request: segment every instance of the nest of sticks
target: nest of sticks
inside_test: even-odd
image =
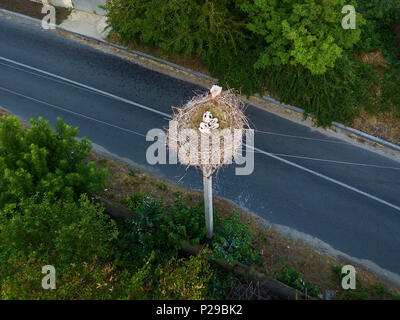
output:
[[[215,100],[211,100],[209,95],[205,94],[196,96],[193,98],[182,107],[173,107],[173,118],[167,131],[167,146],[174,151],[177,155],[179,162],[184,165],[197,167],[202,170],[205,176],[209,176],[224,165],[231,164],[237,154],[241,154],[242,150],[242,142],[245,131],[249,126],[248,120],[244,113],[244,103],[236,96],[232,90],[228,90],[221,93]],[[198,129],[203,120],[203,114],[208,111],[211,112],[213,117],[218,119],[219,127],[211,130],[208,134],[203,133]]]

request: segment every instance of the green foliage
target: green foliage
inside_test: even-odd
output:
[[[207,284],[207,299],[222,299],[226,298],[232,288],[235,284],[239,284],[240,282],[236,276],[231,272],[227,272],[219,268],[215,267],[214,271],[210,279]]]
[[[231,19],[231,13],[227,4],[233,1],[217,1],[207,0],[203,1],[183,0],[162,1],[152,0],[111,0],[106,3],[105,8],[108,23],[122,38],[126,42],[134,42],[139,40],[143,44],[159,47],[163,52],[168,53],[202,56],[206,53],[210,53],[219,50],[219,46],[229,46],[234,48],[241,34],[238,30],[240,23]]]
[[[117,229],[114,221],[109,221],[109,217],[103,213],[103,208],[90,202],[86,196],[82,195],[78,202],[55,200],[45,194],[41,199],[37,196],[27,199],[21,200],[17,207],[8,206],[0,211],[0,298],[6,299],[111,299],[110,292],[113,285],[114,267],[109,261],[111,247],[117,235]],[[42,290],[41,281],[44,276],[41,272],[44,265],[54,265],[57,277],[57,290]]]
[[[80,194],[94,192],[104,185],[107,174],[105,170],[99,171],[94,163],[84,163],[91,149],[91,144],[85,137],[79,141],[75,140],[79,131],[65,124],[58,118],[55,133],[49,123],[41,118],[37,120],[31,120],[31,127],[28,131],[24,129],[16,117],[8,116],[1,119],[0,127],[0,208],[9,203],[16,204],[21,199],[29,197],[37,193],[42,194],[46,193],[57,198],[70,199],[78,199]]]
[[[216,229],[212,244],[213,250],[217,257],[224,257],[228,262],[233,263],[236,261],[246,264],[251,264],[259,258],[258,253],[252,247],[253,233],[249,227],[249,225],[244,224],[240,221],[238,212],[233,214],[233,215],[223,220]]]
[[[5,263],[11,257],[16,259],[20,256],[27,257],[33,252],[45,260],[47,264],[61,267],[72,263],[91,262],[93,258],[104,259],[108,257],[113,240],[117,237],[117,229],[114,221],[108,221],[109,217],[103,213],[103,208],[90,202],[86,196],[82,195],[79,201],[55,201],[46,195],[41,202],[37,196],[21,201],[18,206],[13,208],[9,206],[0,212],[0,264]],[[12,265],[8,268],[1,266],[1,270],[12,269]]]
[[[382,82],[382,90],[381,103],[377,104],[379,108],[377,109],[375,105],[375,111],[388,111],[388,106],[393,106],[394,111],[394,115],[400,117],[400,92],[399,88],[400,80],[400,62],[392,65],[391,68],[384,70],[384,76]]]
[[[365,300],[370,299],[395,300],[400,300],[400,295],[392,293],[383,283],[377,282],[372,286],[366,287],[361,282],[357,280],[356,285],[356,289],[352,290],[353,289],[345,290],[341,290],[336,294],[335,299],[340,300]],[[342,265],[333,265],[331,266],[334,277],[334,281],[337,281],[339,285],[346,274],[342,274]]]
[[[298,290],[312,297],[317,297],[321,293],[319,288],[311,283],[303,281],[302,276],[300,272],[294,268],[289,268],[285,265],[280,271],[275,273],[277,280],[282,282],[289,286]]]
[[[134,265],[141,261],[154,250],[156,254],[155,262],[165,262],[172,256],[176,255],[176,250],[181,247],[182,242],[190,239],[193,243],[197,243],[205,236],[204,219],[204,211],[200,205],[189,207],[179,198],[174,204],[168,207],[164,206],[163,202],[155,199],[141,192],[137,192],[126,200],[131,210],[135,211],[138,216],[134,219],[125,219],[118,221],[119,235],[115,252],[117,261],[125,265]]]
[[[44,290],[41,283],[43,276],[42,267],[46,265],[47,261],[41,258],[36,254],[32,253],[27,258],[23,257],[15,260],[11,259],[12,267],[12,274],[2,277],[0,283],[0,300],[13,300],[17,299],[30,300],[61,299],[59,300],[80,299],[112,299],[114,280],[113,282],[114,271],[112,265],[100,263],[94,260],[89,263],[83,262],[67,265],[63,268],[62,272],[56,267],[56,290]]]
[[[265,41],[265,48],[255,65],[256,68],[263,68],[267,66],[300,65],[311,71],[312,74],[324,74],[328,67],[333,67],[336,60],[341,57],[343,50],[351,48],[359,39],[360,33],[359,29],[344,31],[341,24],[343,18],[342,7],[346,4],[354,4],[354,1],[334,0],[285,0],[281,1],[275,0],[268,1],[258,0],[245,0],[240,2],[240,8],[249,15],[250,21],[247,26],[250,31],[263,37]],[[363,22],[362,17],[357,15],[357,23],[359,27]]]
[[[282,102],[304,108],[307,114],[314,114],[318,125],[326,126],[335,121],[350,125],[360,109],[365,107],[374,112],[388,111],[389,101],[399,110],[398,72],[387,73],[387,78],[382,85],[382,96],[378,98],[371,88],[378,85],[381,81],[370,67],[358,63],[353,56],[354,51],[368,51],[380,48],[391,64],[395,64],[397,48],[394,33],[389,29],[399,18],[399,1],[393,0],[272,0],[268,1],[258,0],[209,0],[205,1],[181,0],[168,1],[110,0],[105,7],[109,24],[125,41],[158,48],[168,54],[198,56],[225,88],[235,88],[247,96],[256,93],[263,94],[265,88]],[[344,5],[354,5],[356,9],[356,29],[343,30],[341,22],[344,16],[342,9]]]
[[[129,266],[136,269],[146,257],[150,255],[156,249],[156,261],[166,261],[172,255],[174,255],[174,251],[171,252],[169,242],[164,243],[164,239],[157,231],[156,227],[160,222],[160,217],[164,213],[162,203],[152,198],[147,196],[140,192],[138,192],[128,199],[128,203],[131,205],[131,209],[137,213],[137,217],[133,219],[129,218],[123,219],[117,221],[119,236],[113,250],[116,260],[117,265]]]
[[[366,24],[361,29],[361,40],[357,43],[356,47],[359,51],[368,52],[375,50],[382,50],[384,55],[389,61],[389,63],[393,63],[397,58],[397,48],[395,35],[392,31],[393,24],[400,21],[400,2],[397,0],[357,0],[357,10],[362,14],[366,21]]]
[[[133,300],[140,299],[142,300],[151,298],[151,289],[149,283],[152,276],[151,263],[154,258],[154,251],[148,258],[143,266],[133,274],[126,269],[122,271],[119,277],[120,278],[118,288],[119,286],[119,291],[117,290],[118,296],[117,294],[118,299],[128,300],[135,299]]]
[[[372,85],[376,83],[377,79],[370,66],[364,65],[359,63],[352,57],[346,53],[342,58],[338,59],[334,68],[329,68],[324,75],[314,75],[304,67],[296,66],[269,67],[267,71],[267,86],[271,92],[279,96],[279,100],[284,103],[294,105],[305,109],[306,113],[311,114],[315,117],[318,125],[327,126],[333,121],[350,124],[362,105],[369,105],[373,100],[374,94],[370,89]]]
[[[138,192],[127,200],[131,209],[136,211],[138,217],[134,219],[125,219],[119,222],[119,236],[117,248],[115,253],[118,261],[124,264],[133,264],[138,261],[142,261],[144,257],[149,255],[151,251],[155,249],[158,262],[164,262],[178,250],[185,241],[189,241],[194,245],[205,239],[204,209],[202,202],[190,207],[179,198],[171,206],[165,207],[162,202]],[[212,251],[216,256],[225,258],[232,263],[237,260],[243,263],[251,264],[258,258],[258,254],[252,247],[253,234],[249,227],[241,222],[238,214],[235,214],[216,223],[215,235],[211,244]]]
[[[189,300],[201,300],[205,298],[207,291],[206,284],[210,279],[212,275],[212,271],[209,264],[204,256],[192,256],[188,259],[178,259],[172,258],[166,265],[159,267],[155,273],[159,277],[158,284],[158,289],[155,297],[156,299]]]

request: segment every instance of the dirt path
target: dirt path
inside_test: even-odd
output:
[[[41,19],[46,15],[41,13],[42,8],[42,4],[30,1],[31,0],[0,0],[0,8],[19,13],[38,19]],[[56,7],[56,24],[60,24],[67,18],[70,13],[70,10],[64,8]]]

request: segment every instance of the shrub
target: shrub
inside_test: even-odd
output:
[[[289,104],[303,108],[308,114],[312,113],[315,117],[318,125],[326,126],[331,124],[332,120],[346,124],[351,124],[360,107],[364,105],[369,105],[373,100],[374,94],[370,89],[377,80],[370,66],[364,65],[357,62],[350,54],[346,52],[343,57],[337,60],[334,68],[328,68],[325,74],[319,75],[314,75],[308,70],[301,66],[291,66],[269,67],[267,71],[266,85],[271,92],[278,96],[280,101]]]
[[[392,31],[393,24],[400,21],[400,2],[396,0],[357,0],[357,10],[362,14],[366,21],[366,24],[361,29],[361,40],[357,43],[356,47],[359,51],[366,52],[377,50],[382,50],[387,59],[388,57],[389,63],[393,63],[397,58],[397,48],[395,35]]]
[[[94,260],[88,263],[84,262],[68,265],[60,271],[56,266],[56,290],[46,290],[42,288],[42,279],[45,275],[42,272],[42,267],[47,265],[47,260],[38,257],[36,254],[31,254],[27,257],[22,257],[12,261],[13,267],[11,274],[2,278],[0,282],[0,299],[9,300],[14,300],[19,299],[28,300],[61,299],[59,300],[80,299],[112,299],[113,295],[115,273],[113,265],[108,264],[104,264]]]
[[[164,206],[163,202],[141,192],[137,192],[127,199],[128,206],[137,213],[137,217],[134,219],[129,218],[118,221],[119,235],[116,248],[114,251],[118,264],[131,265],[133,268],[153,251],[156,251],[155,263],[165,263],[172,256],[174,256],[184,241],[189,240],[193,243],[197,243],[205,236],[204,215],[204,211],[200,204],[190,207],[183,203],[180,197],[171,207]]]
[[[153,289],[154,282],[150,279],[153,275],[151,262],[153,261],[154,257],[154,252],[153,251],[145,261],[144,265],[142,266],[133,274],[126,269],[123,270],[119,276],[118,284],[115,293],[117,298],[125,300],[138,299],[142,300],[151,298],[153,294]]]
[[[234,48],[236,43],[241,36],[239,30],[240,22],[234,21],[231,17],[232,13],[227,5],[234,2],[229,0],[219,1],[206,0],[204,1],[182,0],[163,1],[151,0],[144,1],[138,0],[112,0],[107,2],[105,6],[107,21],[114,31],[118,33],[125,42],[132,42],[139,41],[143,44],[159,47],[165,53],[203,56],[204,54],[218,50],[222,46],[229,46]]]
[[[240,284],[240,280],[231,272],[227,272],[214,266],[214,271],[210,279],[207,283],[207,299],[225,299],[234,286]]]
[[[160,225],[164,209],[162,203],[146,195],[141,192],[137,192],[127,200],[130,208],[138,214],[134,219],[130,218],[121,219],[117,221],[119,235],[113,250],[117,264],[132,268],[137,268],[140,263],[154,251],[156,251],[156,256],[155,260],[158,262],[167,260],[172,255],[168,239],[164,239],[162,235],[157,231],[156,227]]]
[[[249,229],[249,225],[243,224],[239,218],[239,214],[235,213],[233,215],[223,220],[216,229],[214,238],[212,243],[213,251],[217,256],[225,258],[228,262],[232,263],[236,260],[245,264],[251,264],[258,259],[258,254],[252,247],[253,232]]]
[[[103,208],[93,204],[83,195],[78,202],[54,200],[45,195],[42,201],[37,196],[21,201],[18,206],[13,208],[9,206],[0,212],[0,269],[12,271],[14,267],[8,263],[9,258],[17,259],[21,257],[26,257],[33,253],[37,254],[46,263],[60,269],[72,263],[78,264],[83,262],[90,263],[95,259],[105,260],[109,257],[112,244],[117,235],[117,229],[114,221],[109,221],[109,217],[103,213]]]
[[[144,257],[149,255],[152,250],[156,250],[157,262],[165,262],[167,258],[173,256],[185,241],[189,241],[193,244],[197,244],[204,240],[206,235],[203,204],[199,203],[190,207],[179,198],[169,207],[164,206],[162,202],[149,196],[145,197],[139,191],[127,200],[138,215],[136,219],[125,219],[119,222],[119,230],[118,249],[116,249],[117,260],[134,262],[135,261],[142,261]],[[259,255],[252,248],[253,234],[248,225],[243,224],[239,219],[239,215],[235,213],[230,217],[220,220],[218,213],[214,212],[216,220],[215,234],[211,246],[214,254],[231,262],[235,260],[248,264],[254,262]]]
[[[285,265],[280,271],[275,273],[277,280],[282,282],[291,287],[299,290],[304,293],[312,297],[317,297],[321,293],[318,287],[309,282],[303,282],[302,276],[300,272],[294,268],[289,268]]]
[[[9,203],[17,203],[21,199],[37,194],[46,194],[65,199],[77,199],[81,193],[91,193],[96,191],[105,184],[107,171],[99,171],[94,163],[84,163],[91,149],[91,144],[85,137],[79,141],[75,139],[78,133],[78,128],[73,128],[65,124],[58,117],[55,133],[49,123],[41,118],[37,120],[31,120],[31,126],[30,130],[24,130],[16,117],[8,116],[1,119],[0,127],[0,208]]]
[[[159,267],[155,274],[159,276],[158,285],[158,291],[156,294],[156,299],[188,300],[201,300],[205,298],[207,293],[206,284],[210,279],[212,275],[212,272],[206,259],[202,256],[191,256],[188,260],[172,258],[165,266]]]
[[[265,66],[300,65],[311,71],[312,74],[324,74],[328,67],[333,67],[335,62],[341,55],[344,49],[350,48],[359,40],[360,30],[343,30],[341,23],[343,16],[341,12],[342,8],[345,4],[354,4],[354,1],[346,2],[342,0],[286,0],[282,1],[274,0],[269,1],[255,0],[242,0],[239,4],[240,8],[249,15],[250,21],[247,25],[250,31],[263,37],[265,41],[265,48],[255,65],[256,68],[265,68]],[[356,21],[360,26],[363,22],[362,17],[358,13]]]

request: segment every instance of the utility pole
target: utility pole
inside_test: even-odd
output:
[[[212,174],[209,169],[203,168],[202,172],[203,176],[204,201],[205,213],[206,228],[207,234],[206,234],[208,239],[211,239],[213,236],[213,219],[212,188]]]

